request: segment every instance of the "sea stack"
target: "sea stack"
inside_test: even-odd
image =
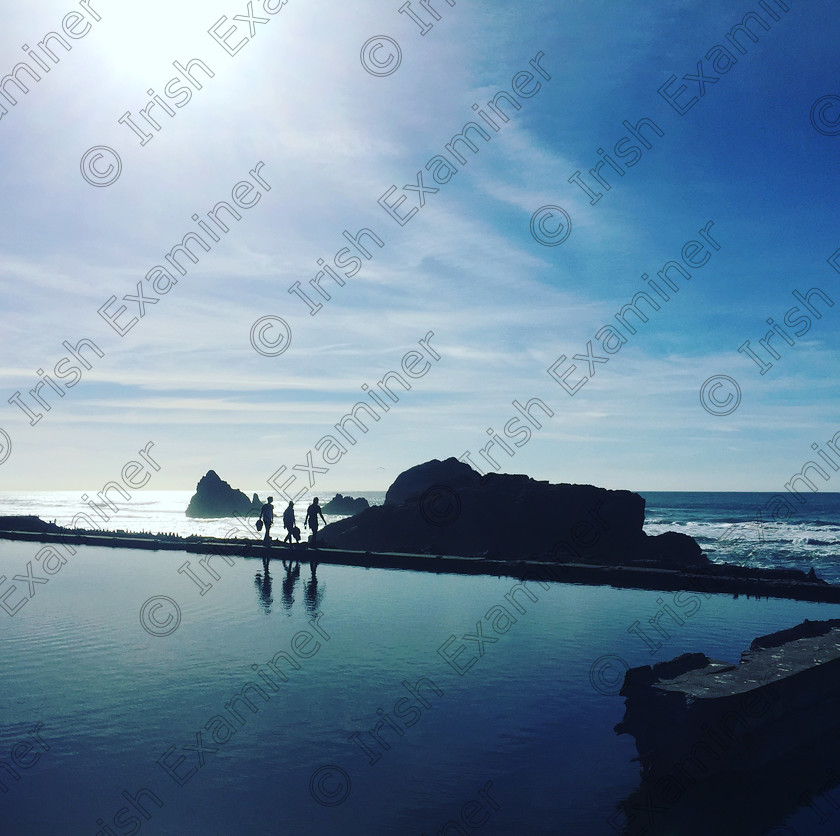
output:
[[[323,513],[332,515],[345,516],[351,516],[362,512],[370,507],[368,500],[362,497],[358,498],[337,494],[334,498],[325,504],[322,508]]]
[[[186,510],[186,516],[194,518],[216,518],[231,517],[237,515],[246,515],[252,512],[259,512],[262,503],[256,493],[250,501],[246,494],[239,490],[234,488],[227,482],[221,479],[214,470],[209,470],[206,475],[199,480],[196,487],[196,492],[192,497]]]

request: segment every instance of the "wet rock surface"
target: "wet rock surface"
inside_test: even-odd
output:
[[[654,834],[763,833],[799,808],[814,790],[824,791],[839,782],[833,770],[840,738],[840,718],[835,708],[840,694],[840,619],[811,621],[753,640],[738,664],[713,660],[702,653],[684,654],[669,661],[627,670],[620,694],[625,697],[625,715],[614,731],[634,736],[640,768],[640,787],[620,803],[612,821],[617,832]]]

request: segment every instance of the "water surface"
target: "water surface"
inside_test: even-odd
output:
[[[298,575],[271,561],[267,579],[260,559],[210,560],[216,581],[193,555],[80,547],[12,618],[1,611],[3,643],[0,759],[38,723],[48,750],[16,780],[0,773],[9,790],[0,797],[5,833],[97,833],[105,823],[115,834],[132,832],[226,834],[440,833],[454,819],[466,833],[616,833],[606,821],[639,785],[634,741],[612,730],[623,714],[623,699],[615,695],[624,665],[649,664],[691,650],[735,662],[754,636],[813,618],[839,617],[837,605],[721,597],[700,598],[654,653],[629,627],[656,615],[663,593],[528,582],[526,592],[511,578],[467,577],[345,567],[302,565]],[[44,575],[39,544],[0,542],[1,595],[14,575]],[[140,608],[152,596],[168,596],[180,607],[180,624],[170,635],[154,636],[141,627]],[[151,818],[129,811],[120,793],[150,789],[164,806],[140,799]],[[255,712],[232,700],[249,682],[262,686],[265,698],[250,690]],[[187,561],[213,585],[204,593],[178,569]],[[806,829],[816,817],[804,808],[790,819],[801,833],[832,832]],[[438,651],[454,635],[448,650],[465,671],[459,674]],[[11,605],[25,596],[28,583],[15,580],[17,592],[5,600]],[[275,656],[287,682],[265,666]],[[170,748],[169,773],[156,763]],[[157,609],[152,617],[162,625],[167,613]]]

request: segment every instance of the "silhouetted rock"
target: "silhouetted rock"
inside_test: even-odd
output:
[[[480,484],[482,477],[467,464],[452,457],[442,461],[436,459],[413,467],[399,474],[386,493],[385,506],[402,504],[413,498],[418,498],[429,487],[436,484],[443,484],[455,491]]]
[[[338,548],[474,556],[508,559],[533,557],[563,562],[583,562],[620,565],[647,560],[657,565],[677,568],[708,565],[708,560],[692,537],[672,532],[651,538],[643,532],[645,501],[640,495],[625,490],[609,490],[588,485],[551,484],[524,476],[492,473],[481,476],[466,464],[453,458],[425,462],[400,474],[387,492],[385,503],[323,528],[323,542]]]
[[[347,516],[354,515],[363,511],[370,507],[368,500],[364,498],[355,498],[338,494],[334,498],[321,507],[324,514]]]
[[[197,482],[196,492],[191,499],[186,510],[186,516],[196,518],[213,518],[230,517],[236,515],[246,515],[253,511],[259,512],[262,504],[256,493],[250,501],[245,493],[239,490],[232,488],[230,484],[220,478],[215,471],[211,470]]]

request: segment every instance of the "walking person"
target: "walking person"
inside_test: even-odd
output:
[[[326,526],[326,523],[319,505],[319,499],[315,497],[312,503],[308,508],[306,514],[306,523],[312,532],[312,543],[313,547],[317,547],[316,537],[319,526],[318,518],[319,514],[322,520]]]
[[[274,514],[273,497],[269,496],[267,502],[262,506],[259,519],[262,521],[265,533],[264,536],[264,542],[267,544],[270,540],[270,530],[273,523]]]
[[[291,545],[293,536],[299,543],[300,539],[300,531],[295,522],[294,505],[294,501],[290,501],[283,515],[283,525],[287,532],[283,542]]]

